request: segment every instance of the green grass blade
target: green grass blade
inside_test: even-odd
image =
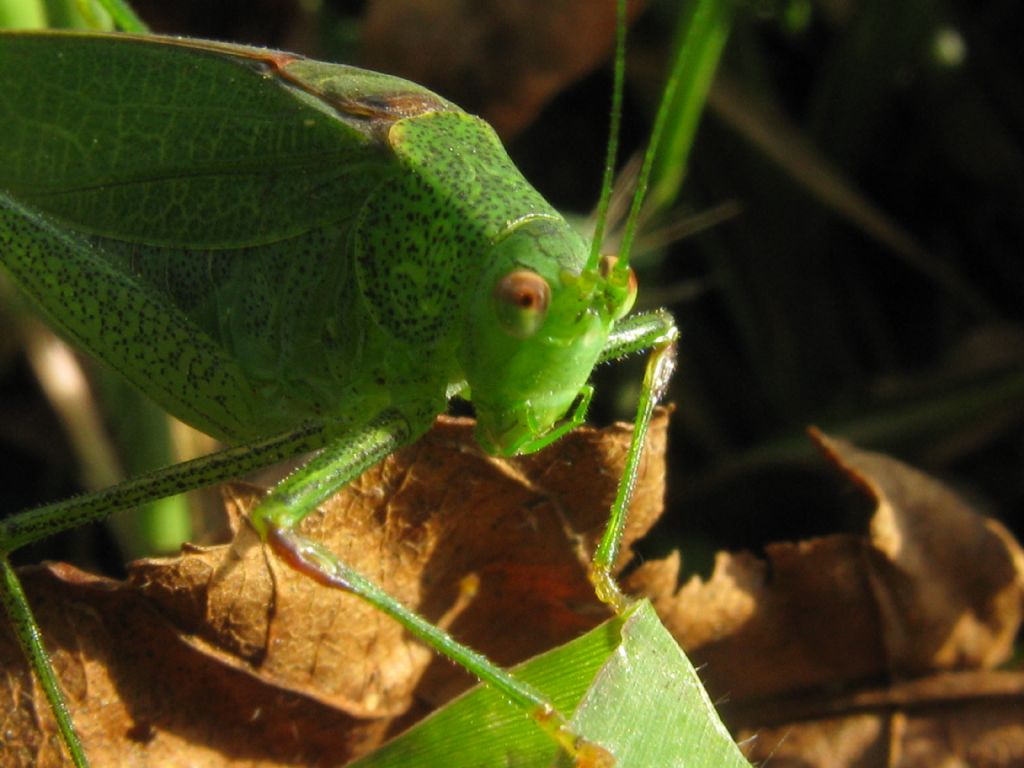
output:
[[[617,768],[649,768],[653,766],[686,766],[690,768],[737,768],[749,766],[718,716],[693,667],[675,640],[661,623],[649,602],[644,601],[627,613],[619,646],[599,672],[576,712],[572,722],[582,733],[591,735],[617,756]]]
[[[718,718],[690,663],[660,622],[649,603],[644,602],[577,639],[516,667],[516,675],[549,695],[557,707],[576,711],[573,721],[584,736],[611,749],[618,757],[617,768],[685,765],[692,768],[722,768],[749,766]],[[458,768],[505,766],[546,766],[556,759],[555,747],[540,729],[493,691],[479,685],[377,751],[352,764],[351,768],[395,768],[408,766]]]
[[[41,0],[0,0],[0,28],[21,29],[35,29],[45,27],[47,22],[45,3]]]
[[[555,760],[557,748],[550,738],[518,709],[493,689],[478,685],[384,746],[352,764],[348,768],[404,768],[408,766],[459,768],[511,765],[549,765]],[[520,665],[513,670],[519,679],[534,686],[551,697],[552,703],[562,711],[572,711],[587,690],[591,680],[617,646],[622,619],[613,619],[579,638]]]
[[[735,2],[731,0],[695,0],[679,17],[674,44],[679,61],[677,65],[679,84],[667,108],[666,128],[660,137],[655,155],[650,192],[650,203],[655,210],[665,210],[675,202],[687,170],[694,139],[713,79],[732,26],[735,13]]]
[[[112,19],[97,0],[0,0],[0,29],[85,29],[102,31],[114,29]]]
[[[678,23],[672,68],[669,74],[651,133],[650,145],[645,155],[622,239],[620,253],[626,258],[630,252],[649,183],[653,184],[648,204],[652,210],[663,210],[674,202],[685,175],[690,151],[698,123],[733,20],[735,9],[733,0],[693,0],[681,15]]]
[[[94,378],[98,398],[107,416],[109,434],[118,451],[124,471],[117,481],[176,463],[182,460],[175,446],[171,428],[171,418],[160,408],[119,377],[100,368]],[[148,503],[138,508],[115,513],[109,521],[122,555],[127,560],[159,554],[172,554],[193,537],[192,512],[187,495],[178,495]]]
[[[124,0],[98,0],[120,30],[133,33],[142,34],[150,31],[147,25],[141,20]]]

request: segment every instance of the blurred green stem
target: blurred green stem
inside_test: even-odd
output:
[[[47,23],[47,17],[45,5],[42,0],[0,0],[0,27],[15,29],[28,29],[45,27]]]
[[[699,121],[735,16],[735,0],[691,0],[679,16],[673,45],[675,53],[670,60],[679,62],[676,69],[679,82],[670,106],[666,129],[660,137],[653,168],[648,204],[653,211],[666,210],[675,202],[686,174],[690,154]]]

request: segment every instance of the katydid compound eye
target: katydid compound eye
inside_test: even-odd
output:
[[[495,286],[493,297],[498,318],[506,332],[517,338],[527,338],[536,332],[544,322],[550,298],[550,290],[548,284],[540,275],[528,270],[519,270],[505,275]]]

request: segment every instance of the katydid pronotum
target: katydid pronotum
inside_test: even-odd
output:
[[[669,314],[659,311],[627,316],[637,292],[625,243],[621,257],[600,256],[600,233],[587,245],[517,172],[489,126],[420,86],[387,76],[261,49],[159,37],[8,33],[0,44],[0,121],[7,137],[0,144],[0,264],[57,330],[120,373],[169,412],[232,446],[219,453],[132,479],[112,488],[0,520],[0,593],[30,663],[42,684],[75,765],[88,764],[8,554],[33,541],[148,500],[216,483],[305,451],[320,453],[273,489],[251,515],[251,523],[277,555],[325,585],[355,592],[529,712],[580,764],[599,765],[613,758],[580,737],[544,697],[399,604],[294,529],[318,504],[398,447],[419,438],[456,395],[474,403],[479,444],[494,455],[536,452],[582,422],[591,396],[588,380],[596,363],[651,349],[629,457],[591,572],[600,598],[621,610],[627,602],[611,576],[648,423],[671,372],[676,329]],[[51,82],[46,66],[76,72],[80,82],[55,111],[38,85]],[[140,88],[130,95],[104,91],[104,72],[128,68]],[[148,79],[174,77],[175,87],[147,97]],[[168,146],[181,121],[188,124],[188,146]]]

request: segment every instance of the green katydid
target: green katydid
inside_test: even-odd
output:
[[[0,264],[55,327],[122,374],[171,413],[232,445],[220,453],[138,477],[102,492],[18,514],[0,521],[1,593],[30,662],[40,677],[75,765],[87,764],[8,554],[30,542],[147,500],[218,482],[301,452],[321,452],[275,488],[251,515],[252,525],[279,555],[315,580],[357,593],[518,704],[581,762],[603,760],[602,749],[582,741],[542,696],[409,611],[293,529],[304,516],[365,469],[426,431],[453,395],[473,401],[481,447],[497,456],[533,451],[553,442],[583,420],[591,391],[587,382],[596,363],[651,348],[630,456],[591,573],[600,597],[620,609],[627,601],[610,577],[650,415],[670,375],[676,328],[664,311],[627,316],[637,290],[627,259],[599,256],[600,234],[587,245],[517,172],[489,126],[421,87],[392,77],[258,49],[168,38],[14,33],[0,41]],[[81,85],[54,114],[38,85],[53,81],[45,67],[76,71]],[[103,90],[104,72],[130,67],[140,90],[129,97]],[[147,79],[173,77],[175,86],[147,100]],[[188,146],[166,146],[182,122],[188,125]]]

